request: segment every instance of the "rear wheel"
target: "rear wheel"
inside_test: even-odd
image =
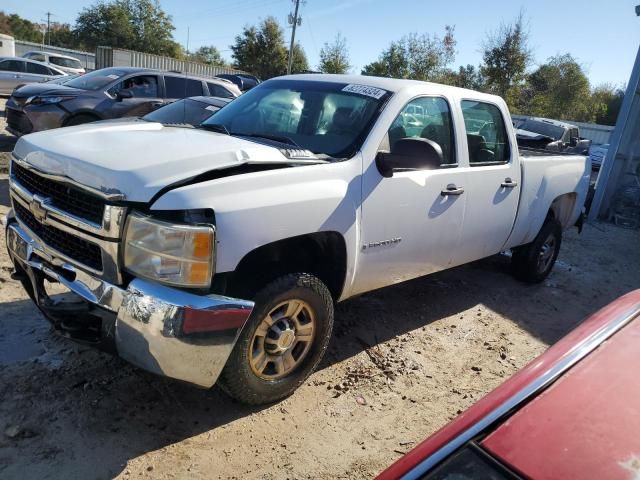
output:
[[[93,115],[89,114],[80,114],[72,117],[65,122],[64,126],[74,126],[93,122],[99,120],[99,118]]]
[[[235,399],[247,404],[263,404],[280,400],[292,394],[308,377],[324,355],[332,332],[334,316],[332,296],[324,283],[312,275],[301,273],[282,276],[261,289],[255,297],[255,307],[236,344],[224,368],[219,380],[220,386]]]
[[[531,283],[538,283],[543,281],[550,273],[555,263],[560,250],[562,238],[562,228],[559,222],[554,218],[549,216],[536,237],[531,243],[515,248],[512,255],[512,264],[515,276],[521,280]]]

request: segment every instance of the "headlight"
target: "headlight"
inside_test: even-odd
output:
[[[40,97],[36,96],[28,99],[26,103],[27,104],[39,105],[50,104],[60,103],[60,102],[74,98],[70,96],[46,96]]]
[[[212,281],[214,261],[214,230],[212,226],[185,225],[169,223],[133,212],[128,219],[124,242],[124,266],[130,273],[167,284],[185,287],[208,287]]]

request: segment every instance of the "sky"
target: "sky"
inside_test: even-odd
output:
[[[331,42],[339,32],[347,39],[353,72],[358,73],[363,66],[375,60],[390,42],[412,32],[443,35],[445,25],[454,25],[457,42],[457,55],[453,66],[480,63],[482,41],[503,22],[511,22],[522,8],[528,21],[530,41],[536,64],[544,63],[549,57],[557,54],[570,53],[583,65],[592,85],[610,83],[619,86],[626,84],[640,45],[640,18],[635,15],[634,8],[640,0],[538,0],[534,2],[519,0],[486,0],[482,1],[440,0],[305,0],[301,5],[302,26],[297,29],[296,38],[303,47],[313,69],[317,66],[320,50],[325,42]],[[189,51],[203,45],[216,45],[227,60],[231,59],[230,45],[243,26],[255,24],[271,14],[286,26],[288,13],[293,9],[292,0],[160,0],[162,8],[171,15],[175,26],[174,39],[185,47],[189,36]],[[53,20],[73,24],[79,11],[93,4],[96,0],[64,0],[58,3],[47,0],[2,0],[1,9],[8,13],[16,13],[32,21],[42,21],[50,9]],[[291,31],[288,27],[284,32],[288,40]]]

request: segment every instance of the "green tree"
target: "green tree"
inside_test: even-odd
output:
[[[188,59],[195,62],[198,62],[216,66],[224,66],[225,64],[220,52],[215,46],[202,46],[193,53],[189,55]]]
[[[349,54],[346,39],[340,34],[338,34],[331,45],[326,41],[320,52],[320,62],[318,68],[322,73],[339,74],[345,74],[350,70],[351,66],[349,60]]]
[[[16,14],[7,15],[2,11],[0,11],[0,33],[8,34],[19,40],[41,43],[42,39],[42,31],[40,25],[37,24],[23,18]]]
[[[590,104],[591,96],[589,81],[582,68],[570,54],[553,56],[544,64],[540,66],[529,75],[528,84],[530,91],[528,103],[525,107],[525,113],[559,119],[590,122],[595,120],[596,113]]]
[[[92,50],[99,46],[110,46],[116,48],[132,49],[135,39],[134,29],[129,19],[129,12],[121,2],[100,2],[81,11],[76,20],[75,30],[79,43],[86,49]]]
[[[613,86],[609,84],[602,84],[592,90],[591,97],[591,103],[595,116],[595,123],[606,125],[615,125],[624,97],[624,90]]]
[[[93,49],[98,46],[103,45],[134,50],[161,55],[176,56],[180,50],[179,45],[171,39],[174,27],[170,16],[165,13],[160,6],[158,0],[114,0],[112,1],[101,1],[83,10],[77,17],[75,31],[79,42],[87,49]]]
[[[465,66],[460,66],[457,72],[453,70],[446,70],[439,81],[446,84],[462,88],[477,90],[482,90],[484,86],[484,80],[479,70],[473,65],[468,64]]]
[[[257,26],[245,26],[241,34],[235,37],[235,43],[230,47],[237,68],[253,73],[261,78],[266,79],[285,74],[287,69],[288,55],[288,50],[285,43],[283,29],[274,17],[267,17]],[[300,45],[296,44],[293,51],[292,72],[298,72],[308,70],[308,63],[304,52]]]
[[[528,34],[524,22],[524,14],[521,12],[512,24],[502,24],[497,31],[489,34],[483,46],[483,63],[480,69],[488,90],[508,100],[509,89],[522,86],[526,78],[526,72],[532,61],[533,57],[529,44]]]
[[[309,66],[307,58],[303,48],[300,44],[296,42],[293,49],[292,56],[292,63],[291,72],[292,74],[299,73],[303,73],[309,71]],[[286,67],[284,72],[286,74]]]
[[[75,49],[78,43],[75,32],[69,24],[55,22],[51,25],[50,32],[50,45]]]
[[[362,75],[374,75],[398,78],[409,78],[430,81],[438,81],[447,71],[447,66],[454,60],[456,43],[453,27],[445,26],[445,35],[441,38],[435,35],[411,33],[398,41],[391,42],[388,48],[382,52],[378,60],[367,65],[362,70]]]

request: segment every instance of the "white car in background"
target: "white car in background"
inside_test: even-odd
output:
[[[23,55],[23,58],[26,58],[50,65],[68,74],[82,74],[86,73],[84,68],[79,60],[73,57],[59,54],[55,54],[43,51],[31,51]]]
[[[608,150],[610,144],[603,144],[601,145],[592,146],[589,150],[589,157],[591,161],[592,169],[595,170],[599,170],[601,167]]]

